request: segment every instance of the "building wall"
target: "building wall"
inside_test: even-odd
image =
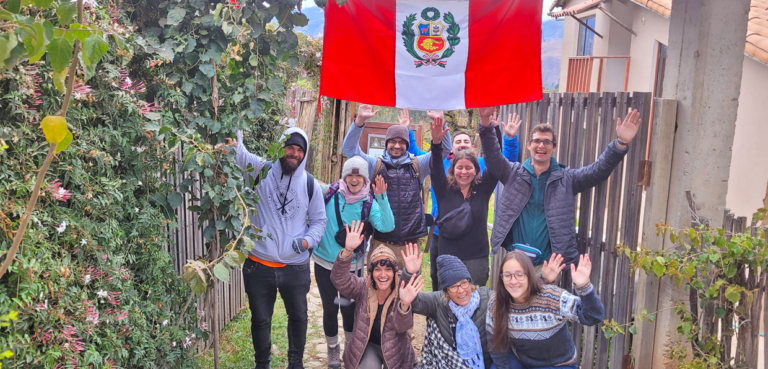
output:
[[[732,157],[726,202],[726,206],[737,216],[746,216],[750,218],[753,213],[762,206],[762,201],[766,194],[766,186],[768,182],[768,124],[765,112],[768,81],[768,66],[757,61],[745,55],[743,74],[734,141],[732,151]]]
[[[637,36],[633,36],[629,53],[631,62],[628,86],[628,91],[638,91],[653,92],[655,70],[657,54],[657,42],[668,45],[669,19],[636,4],[632,3],[632,28],[637,34]]]

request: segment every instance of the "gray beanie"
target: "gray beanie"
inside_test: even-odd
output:
[[[471,281],[471,276],[463,262],[455,256],[451,255],[441,255],[437,257],[437,265],[438,277],[440,288],[444,290],[462,280],[467,279]]]
[[[399,125],[394,125],[390,126],[387,130],[385,141],[385,148],[388,141],[397,138],[402,139],[406,144],[406,150],[408,149],[410,137],[409,139],[409,129],[403,126],[398,124]]]
[[[355,156],[350,158],[344,163],[342,171],[341,180],[345,179],[349,175],[359,175],[364,177],[365,181],[370,182],[369,175],[369,166],[366,160],[359,156]]]

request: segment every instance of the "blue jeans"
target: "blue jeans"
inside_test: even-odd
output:
[[[500,366],[497,367],[495,362],[491,365],[490,369],[578,369],[578,365],[576,364],[561,366],[554,366],[538,367],[532,368],[526,367],[521,363],[512,350],[510,350],[504,355],[509,361],[509,366],[504,367]]]
[[[251,260],[247,259],[243,267],[243,274],[245,291],[248,296],[248,303],[252,314],[251,321],[251,332],[255,355],[256,368],[269,368],[271,357],[271,323],[277,292],[279,291],[288,316],[287,333],[289,344],[287,356],[290,368],[304,368],[302,363],[306,340],[308,322],[307,307],[307,296],[310,286],[310,274],[309,263],[302,265],[290,265],[280,268],[269,267]]]

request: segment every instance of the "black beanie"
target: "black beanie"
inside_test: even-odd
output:
[[[445,289],[465,279],[471,280],[471,276],[463,262],[458,257],[451,255],[445,254],[439,256],[436,261],[437,263],[438,278],[440,286],[440,289]]]
[[[307,148],[307,142],[303,135],[298,132],[292,132],[284,144],[284,148],[285,147],[293,145],[300,147],[306,154]]]

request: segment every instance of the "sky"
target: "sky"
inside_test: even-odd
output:
[[[544,20],[553,19],[546,15],[548,8],[551,4],[551,0],[544,0],[543,2],[543,6],[542,19]],[[316,6],[314,0],[303,0],[302,3],[302,7],[305,8],[314,7]]]

